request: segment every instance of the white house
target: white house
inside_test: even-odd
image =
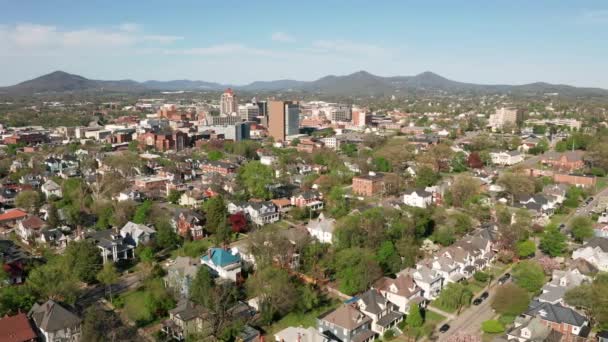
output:
[[[574,251],[572,257],[573,260],[580,258],[585,260],[591,264],[596,267],[601,271],[608,271],[608,238],[599,237],[595,237],[590,240],[584,245],[580,248]]]
[[[498,165],[507,166],[514,165],[523,161],[524,159],[523,154],[518,151],[510,151],[506,152],[502,151],[503,152],[491,152],[490,154],[491,160],[494,165]]]
[[[120,235],[124,238],[126,242],[135,246],[142,244],[146,244],[153,240],[156,233],[154,229],[142,224],[137,224],[129,221],[122,227],[120,231]]]
[[[415,207],[425,208],[432,204],[433,200],[433,194],[423,189],[415,189],[410,191],[409,191],[404,194],[403,199],[404,204]]]
[[[37,304],[36,302],[27,315],[31,319],[43,341],[63,341],[76,342],[81,340],[81,318],[76,315],[61,305],[51,300],[49,300],[43,304]]]
[[[411,275],[400,274],[394,279],[385,276],[376,282],[373,287],[379,291],[387,300],[393,303],[397,306],[399,312],[406,314],[408,313],[411,305],[419,305],[424,299],[422,296],[422,290],[415,282]]]
[[[422,290],[422,294],[426,299],[431,300],[436,299],[440,292],[443,287],[444,280],[441,274],[430,268],[420,263],[416,265],[416,268],[411,268],[400,271],[397,275],[411,275],[415,282]]]
[[[59,198],[63,197],[62,196],[62,190],[60,186],[55,182],[53,180],[49,179],[41,186],[41,190],[45,195],[48,198],[52,196]]]
[[[307,226],[307,230],[311,236],[312,236],[322,243],[327,243],[331,244],[333,239],[333,233],[335,226],[336,220],[331,218],[325,218],[324,214],[320,214],[320,215],[317,219],[313,219],[309,222]]]
[[[241,272],[241,258],[239,254],[220,248],[210,248],[207,253],[201,257],[201,263],[210,268],[212,272],[220,278],[230,280],[235,283]]]

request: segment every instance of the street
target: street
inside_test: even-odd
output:
[[[76,301],[76,305],[82,308],[84,308],[92,303],[96,302],[104,296],[106,292],[106,287],[102,285],[98,284],[84,290],[81,295]],[[127,290],[136,288],[141,284],[140,274],[136,273],[132,273],[121,276],[117,284],[112,285],[112,296],[116,296],[121,293]]]

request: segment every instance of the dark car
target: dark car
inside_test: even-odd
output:
[[[479,298],[481,298],[483,300],[487,299],[489,297],[489,293],[486,291],[487,292],[483,292]]]
[[[501,277],[498,279],[498,283],[500,284],[504,284],[505,283],[509,280],[511,276],[510,273],[507,273],[505,274]]]
[[[559,229],[561,230],[565,228],[567,226],[563,223],[559,225]]]
[[[472,305],[480,305],[483,301],[483,299],[481,298],[477,298],[475,299],[474,299],[472,303],[474,304]]]
[[[443,333],[447,332],[450,328],[451,327],[447,324],[445,324],[443,325],[439,328],[439,330],[442,334]]]

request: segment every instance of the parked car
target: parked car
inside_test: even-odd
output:
[[[482,293],[480,297],[483,300],[487,299],[489,297],[489,293],[486,291]]]
[[[450,328],[451,327],[447,324],[445,324],[441,326],[439,330],[442,334],[443,333],[447,332]]]
[[[479,298],[474,299],[472,303],[474,304],[472,305],[480,305],[483,301],[483,299],[479,297]]]
[[[505,274],[501,277],[498,279],[498,283],[502,285],[503,284],[507,282],[510,278],[511,277],[510,273],[507,273]]]

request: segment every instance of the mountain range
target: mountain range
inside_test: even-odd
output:
[[[479,93],[483,94],[496,93],[538,94],[551,93],[557,93],[567,96],[608,96],[608,90],[597,88],[586,88],[540,82],[521,85],[484,85],[454,81],[428,71],[414,76],[401,76],[385,77],[374,75],[365,71],[361,71],[342,76],[329,75],[314,81],[280,80],[270,81],[258,81],[242,86],[229,85],[203,81],[184,80],[158,81],[153,80],[142,82],[130,80],[117,80],[113,81],[95,80],[61,71],[57,71],[8,87],[0,87],[0,94],[19,95],[28,95],[44,93],[89,92],[138,92],[161,91],[220,91],[228,87],[247,92],[276,92],[281,91],[306,92],[340,96],[377,96],[413,92]]]

